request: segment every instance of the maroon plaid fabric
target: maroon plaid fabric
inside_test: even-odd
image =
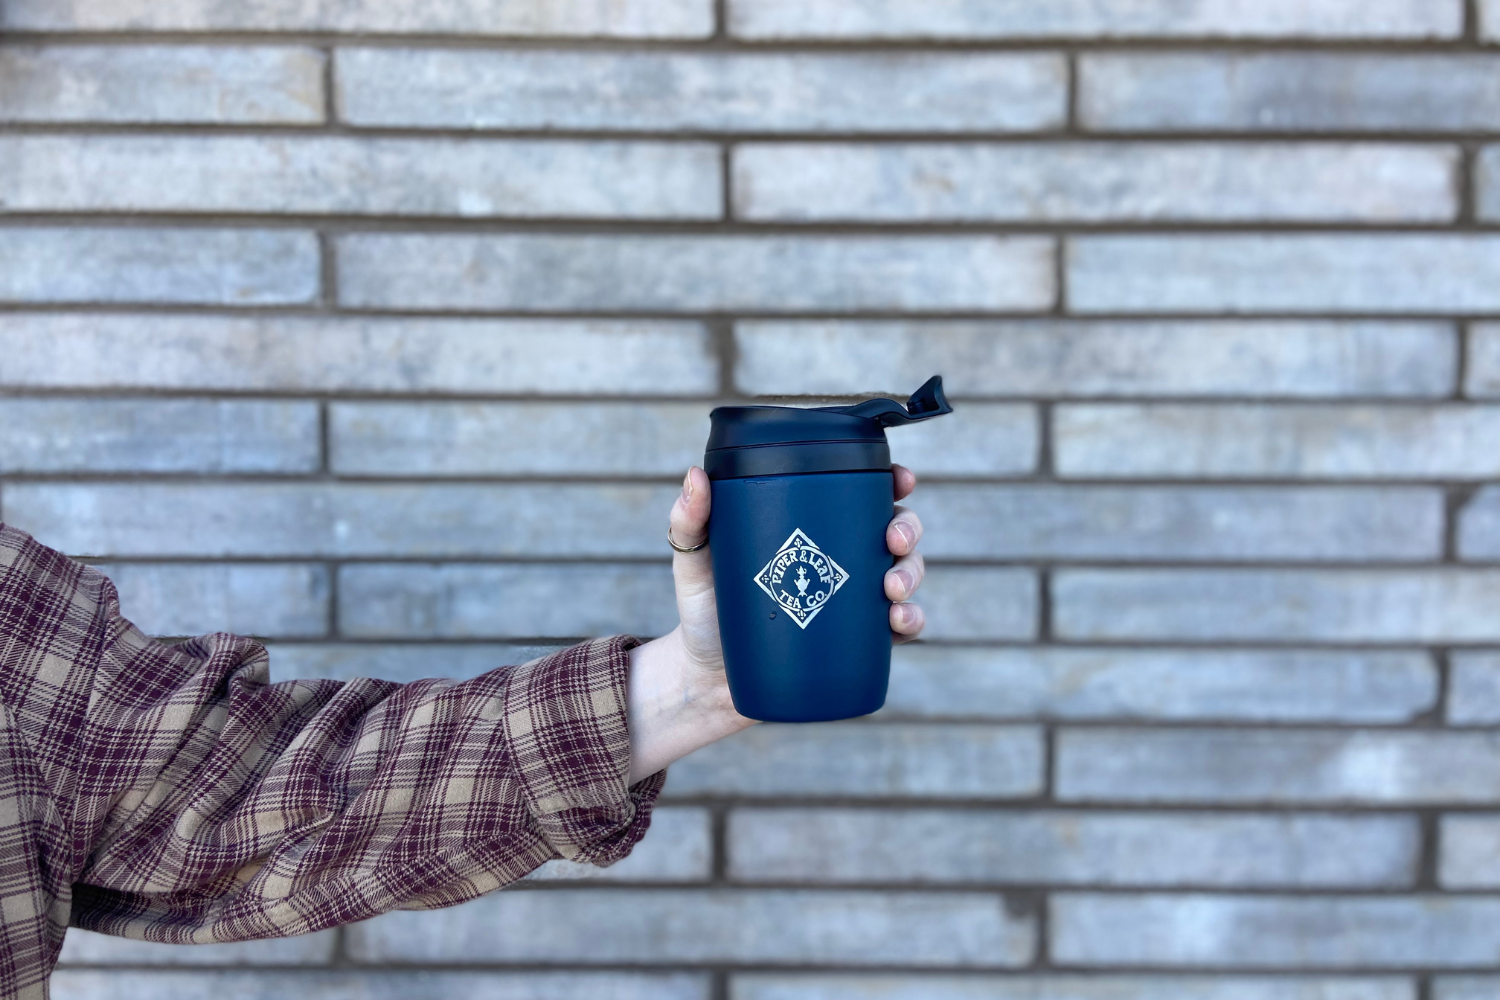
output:
[[[507,884],[557,856],[606,866],[626,855],[644,833],[665,772],[627,788],[629,749],[624,711],[630,637],[599,639],[517,667],[500,668],[470,681],[269,681],[267,651],[254,640],[218,632],[172,646],[151,640],[121,616],[115,587],[103,575],[0,523],[0,997],[43,997],[67,925],[162,942],[218,942],[310,932],[394,909],[450,906]]]

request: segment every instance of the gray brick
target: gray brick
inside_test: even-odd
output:
[[[1360,131],[1462,132],[1495,130],[1500,121],[1500,58],[1450,53],[1423,55],[1340,53],[1091,53],[1080,58],[1078,112],[1084,128],[1103,131],[1261,131],[1318,133]]]
[[[297,47],[157,46],[79,46],[8,46],[0,50],[0,122],[68,122],[238,124],[310,124],[324,121],[323,56],[316,49]],[[6,207],[11,209],[15,178],[4,181]],[[6,21],[6,12],[0,12],[0,25]]]
[[[0,181],[7,210],[21,212],[271,213],[325,215],[718,219],[722,213],[719,149],[706,143],[370,138],[320,136],[29,135],[0,138]]]
[[[1056,297],[1053,239],[1034,236],[806,236],[521,234],[489,235],[356,234],[339,237],[336,257],[341,305],[410,310],[623,311],[644,312],[897,310],[904,311],[1038,311],[1050,308]]]
[[[1309,5],[1291,0],[1274,0],[1248,5],[1218,0],[1198,0],[1166,6],[1146,0],[1056,0],[1048,4],[868,2],[864,0],[824,0],[814,5],[787,0],[729,0],[729,32],[745,38],[934,39],[964,40],[1067,37],[1084,39],[1158,37],[1185,38],[1456,38],[1464,27],[1462,5],[1456,0],[1380,0],[1374,3],[1345,0]]]
[[[531,320],[338,317],[130,315],[98,313],[10,313],[0,328],[0,381],[12,387],[200,389],[432,394],[515,394],[538,393],[622,395],[713,393],[718,385],[718,367],[708,331],[699,323],[681,321]]]
[[[295,966],[326,965],[334,959],[337,931],[330,930],[294,937],[205,945],[172,945],[124,938],[70,928],[65,939],[59,962],[64,965],[258,966],[266,965]],[[80,995],[90,995],[89,991],[80,991]]]
[[[6,520],[68,553],[96,556],[280,557],[284,556],[473,558],[524,556],[663,557],[666,516],[680,491],[680,486],[623,484],[386,485],[294,483],[258,484],[128,484],[6,483],[2,495]]]
[[[1230,570],[1123,569],[1117,570],[1063,570],[1053,577],[1053,604],[1057,636],[1075,640],[1254,640],[1278,642],[1479,642],[1500,640],[1500,620],[1493,611],[1500,603],[1500,572],[1473,570]]]
[[[1438,490],[1419,487],[1165,487],[936,484],[922,488],[919,509],[927,530],[922,546],[929,558],[1208,560],[1297,560],[1428,559],[1440,556],[1444,500]]]
[[[1040,427],[1036,408],[1028,404],[1001,404],[969,402],[955,410],[947,427],[935,422],[919,423],[889,436],[892,460],[918,471],[918,475],[965,476],[1012,476],[1030,473],[1036,470],[1040,449]]]
[[[788,133],[811,132],[994,132],[1035,131],[1060,127],[1066,118],[1067,70],[1063,57],[1049,53],[703,53],[522,50],[351,48],[336,53],[338,105],[341,118],[355,125],[485,129]]]
[[[621,0],[604,4],[581,0],[469,0],[437,0],[416,5],[383,3],[378,0],[243,0],[229,5],[211,0],[77,0],[61,6],[46,0],[10,0],[0,18],[0,28],[36,31],[157,31],[161,32],[252,31],[451,34],[517,36],[605,36],[635,38],[700,38],[712,33],[714,20],[710,0]]]
[[[1429,655],[1415,651],[1341,651],[1197,649],[1143,649],[1131,647],[1069,647],[995,648],[934,646],[923,643],[895,648],[885,716],[1033,720],[1037,718],[1370,723],[1402,723],[1432,709],[1437,699],[1437,672]],[[1500,670],[1497,666],[1496,711],[1500,713]]]
[[[1466,560],[1500,561],[1500,487],[1488,486],[1476,493],[1461,509],[1457,543],[1460,557]],[[1484,440],[1474,442],[1474,453],[1487,455],[1500,469],[1500,459],[1494,459],[1496,441],[1500,439],[1500,426]]]
[[[1359,407],[1229,405],[1100,404],[1063,406],[1054,411],[1054,441],[1057,469],[1061,475],[1088,478],[1138,477],[1151,478],[1371,478],[1482,479],[1500,477],[1500,407]]]
[[[1456,651],[1450,654],[1449,687],[1447,701],[1447,721],[1454,725],[1500,725],[1500,651]]]
[[[526,881],[539,882],[689,883],[707,881],[711,878],[713,852],[710,813],[704,808],[663,806],[653,811],[649,835],[636,846],[626,858],[608,867],[600,867],[558,859],[546,863],[526,877]]]
[[[950,966],[992,968],[1025,965],[1035,952],[1036,928],[1033,916],[1012,914],[997,895],[778,890],[659,890],[633,891],[505,892],[490,894],[462,907],[418,913],[400,911],[349,927],[347,947],[355,962],[527,963],[564,962],[575,965],[609,963]]]
[[[657,403],[528,402],[522,403],[335,403],[330,410],[330,464],[337,473],[386,476],[571,475],[681,476],[691,464],[701,465],[709,428],[709,403]]]
[[[736,322],[736,386],[748,393],[842,394],[900,390],[917,370],[942,370],[949,393],[957,398],[986,395],[1063,397],[1120,396],[1445,396],[1453,391],[1457,368],[1456,332],[1444,323],[1297,320],[1189,321],[992,321],[988,322],[782,321]],[[1494,339],[1493,393],[1500,396],[1500,337]]]
[[[764,724],[702,749],[673,766],[667,790],[671,796],[820,797],[1017,798],[1036,794],[1042,790],[1043,751],[1041,730],[1036,726],[929,725],[861,723],[812,727]]]
[[[576,637],[626,632],[644,636],[663,635],[678,623],[670,565],[664,564],[403,564],[354,564],[339,569],[339,624],[343,635],[358,638],[443,638]]]
[[[1207,235],[1103,235],[1072,238],[1068,243],[1066,264],[1069,307],[1080,312],[1252,312],[1461,313],[1500,311],[1500,236],[1383,234],[1211,234]]]
[[[1433,978],[1432,995],[1433,1000],[1491,1000],[1500,993],[1500,976],[1441,976]],[[1500,34],[1500,12],[1494,15],[1497,26],[1497,34]]]
[[[1458,156],[1454,147],[1329,144],[1146,144],[1124,143],[897,145],[812,143],[740,145],[733,152],[732,185],[735,217],[759,221],[961,221],[965,222],[1136,221],[1450,221],[1456,217]]]
[[[983,977],[964,975],[737,973],[731,977],[730,1000],[1161,1000],[1172,997],[1200,1000],[1415,1000],[1417,993],[1412,980],[1388,976],[1314,976],[1304,977],[1227,975],[1202,976],[1180,975],[1068,975]],[[1490,1000],[1491,994],[1476,994],[1442,1000]]]
[[[727,836],[730,878],[744,882],[801,882],[819,884],[1045,884],[1049,885],[1309,887],[1411,886],[1415,880],[1422,838],[1415,817],[1364,817],[1190,813],[1019,812],[1012,810],[739,809],[731,812]]]
[[[330,601],[329,573],[325,566],[305,564],[181,564],[105,563],[98,566],[119,588],[122,614],[150,635],[185,636],[221,631],[260,636],[317,637],[328,632]]]
[[[1483,150],[1478,156],[1475,167],[1475,183],[1477,206],[1477,213],[1481,219],[1493,220],[1500,219],[1500,146],[1492,146]]]
[[[468,679],[503,666],[520,664],[563,648],[562,644],[456,643],[316,643],[272,642],[269,646],[272,681],[307,678],[345,681],[356,678],[380,678],[404,683],[430,677]]]
[[[293,473],[315,471],[319,465],[319,415],[314,403],[217,400],[12,398],[0,399],[0,473],[115,472]]]
[[[1464,388],[1467,395],[1473,397],[1500,398],[1500,324],[1475,324],[1470,329],[1468,343],[1468,372]]]
[[[1500,0],[1479,0],[1478,9],[1480,37],[1490,40],[1500,40]]]
[[[1060,800],[1182,803],[1478,804],[1500,801],[1500,732],[1160,729],[1065,729],[1057,735],[1055,788]]]
[[[448,972],[357,971],[157,972],[122,970],[72,970],[59,971],[50,980],[53,1000],[118,1000],[128,998],[172,997],[176,1000],[278,1000],[293,996],[330,1000],[435,1000],[460,996],[469,1000],[671,1000],[710,1000],[710,980],[706,974],[629,972]]]
[[[922,634],[927,639],[958,641],[1003,640],[1030,640],[1036,637],[1039,618],[1039,585],[1033,570],[1008,567],[970,567],[938,564],[928,566],[926,577],[914,600],[925,608],[927,624]],[[921,500],[913,498],[913,507],[920,512],[926,509]]]
[[[44,227],[22,226],[0,229],[0,302],[78,302],[236,305],[309,304],[319,291],[319,250],[314,234],[289,230]]]
[[[1500,899],[1427,896],[1395,897],[1312,897],[1176,894],[1118,894],[1066,893],[1053,896],[1050,917],[1053,960],[1074,965],[1282,968],[1367,969],[1490,965],[1500,944]]]
[[[1500,888],[1500,814],[1452,814],[1441,817],[1439,831],[1439,858],[1438,881],[1445,889],[1487,889]]]

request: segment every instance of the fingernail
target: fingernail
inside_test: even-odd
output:
[[[897,529],[898,532],[909,546],[915,543],[915,533],[911,526],[905,522],[897,522]]]
[[[692,479],[691,468],[685,477],[683,485],[682,498],[685,504],[691,502],[692,490]]]
[[[912,593],[914,582],[910,574],[903,570],[894,570],[894,575],[897,580],[900,593],[904,599]]]
[[[902,624],[909,625],[913,623],[915,619],[915,609],[909,604],[904,603],[899,605],[900,609],[900,615]]]

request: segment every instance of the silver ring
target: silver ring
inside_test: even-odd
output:
[[[669,527],[667,530],[667,538],[670,546],[677,552],[689,553],[698,551],[705,547],[708,543],[707,539],[697,545],[690,547],[684,547],[677,544],[672,538]]]

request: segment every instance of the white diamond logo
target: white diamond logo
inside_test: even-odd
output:
[[[804,629],[848,579],[848,573],[814,543],[800,528],[792,533],[762,570],[756,574],[755,582],[799,627]]]

